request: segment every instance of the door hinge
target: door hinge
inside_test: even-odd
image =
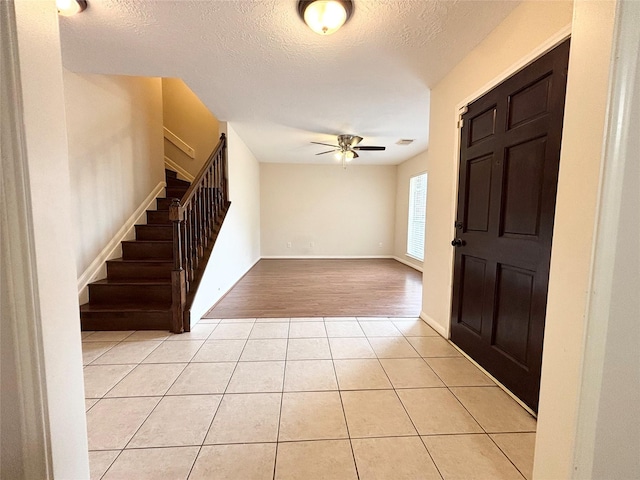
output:
[[[463,115],[466,114],[468,110],[468,106],[461,107],[458,113],[459,116],[457,124],[457,128],[461,129],[464,125],[464,122]]]

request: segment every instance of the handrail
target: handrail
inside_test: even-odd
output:
[[[210,254],[217,234],[229,206],[228,191],[226,137],[223,132],[219,142],[181,200],[174,197],[169,209],[169,217],[173,225],[172,313],[171,332],[178,333],[190,330],[189,309]]]
[[[185,193],[180,201],[181,207],[182,207],[191,200],[195,193],[199,184],[201,183],[208,170],[208,168],[223,148],[226,149],[226,135],[222,132],[220,140],[207,160],[196,176],[188,190]],[[226,181],[226,174],[225,179]]]

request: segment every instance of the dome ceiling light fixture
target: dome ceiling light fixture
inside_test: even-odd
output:
[[[311,30],[321,35],[329,35],[337,31],[350,17],[353,11],[353,4],[352,0],[298,0],[298,13]]]
[[[83,11],[87,8],[87,2],[84,0],[56,0],[56,5],[59,15],[64,16],[72,16]]]

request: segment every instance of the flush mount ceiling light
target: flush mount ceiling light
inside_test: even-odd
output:
[[[84,0],[56,0],[56,5],[58,10],[58,14],[62,16],[72,16],[83,11],[87,8],[87,2]]]
[[[321,35],[330,35],[339,29],[351,16],[353,9],[353,2],[350,0],[298,0],[298,13],[308,26],[315,32]]]

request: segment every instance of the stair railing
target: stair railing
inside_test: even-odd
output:
[[[179,199],[173,199],[169,209],[169,217],[173,225],[173,248],[172,293],[172,319],[171,332],[178,333],[190,330],[189,310],[219,229],[229,207],[228,194],[227,155],[226,137],[223,132],[219,142],[183,197]]]

